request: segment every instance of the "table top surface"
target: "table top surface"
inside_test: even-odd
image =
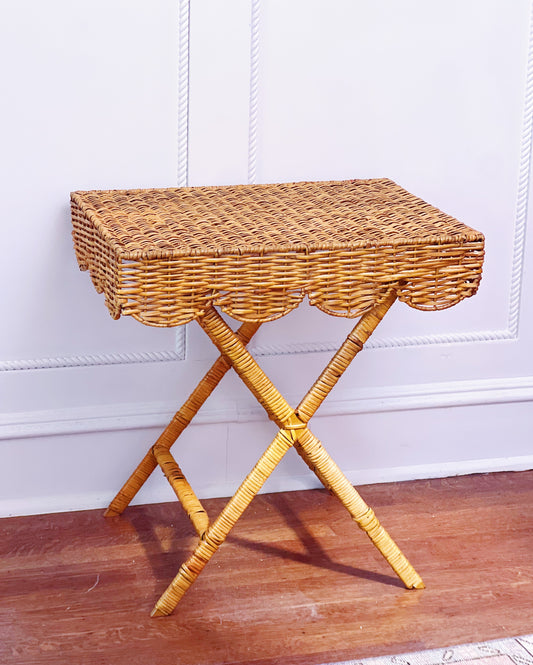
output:
[[[207,304],[216,304],[239,320],[268,320],[285,314],[307,294],[311,302],[332,315],[356,316],[384,297],[384,292],[394,286],[401,300],[419,309],[441,309],[475,293],[482,273],[484,236],[387,179],[340,181],[208,187],[74,192],[71,196],[74,244],[81,269],[89,269],[97,290],[104,291],[111,315],[129,314],[150,325],[177,325],[202,315]]]
[[[190,255],[277,251],[311,251],[329,249],[340,249],[408,243],[425,244],[482,240],[481,234],[415,196],[388,179],[363,180],[208,187],[74,192],[72,198],[116,250],[129,258],[153,258]]]

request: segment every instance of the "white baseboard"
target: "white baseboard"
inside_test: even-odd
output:
[[[533,376],[412,385],[390,386],[353,390],[328,399],[321,408],[316,417],[322,417],[409,410],[533,401]],[[20,438],[108,431],[138,429],[164,426],[179,406],[165,402],[100,405],[62,409],[0,414],[0,441]],[[261,406],[229,402],[222,407],[213,408],[207,404],[193,421],[198,424],[238,422],[247,422],[265,419],[265,414]],[[288,395],[288,402],[297,403],[300,398]]]
[[[473,460],[433,464],[426,464],[388,468],[354,470],[346,472],[346,476],[354,486],[422,479],[451,477],[479,473],[489,473],[507,471],[521,471],[533,469],[533,455]],[[0,501],[0,517],[43,514],[94,509],[104,510],[113,497],[102,492],[88,492],[80,495],[63,495]],[[322,487],[314,474],[309,472],[304,475],[291,477],[271,477],[263,491],[268,492],[277,492],[311,489]],[[168,485],[163,483],[142,492],[131,504],[147,504],[172,501],[176,500]],[[199,493],[200,498],[231,496],[237,490],[237,485],[223,482],[204,487]]]
[[[344,424],[358,422],[359,435],[374,437],[372,444],[360,449],[357,457],[337,449],[338,462],[354,485],[501,471],[533,469],[533,453],[529,454],[530,404],[521,404],[533,401],[533,376],[519,378],[377,388],[341,393],[337,399],[325,403],[319,414],[332,419],[328,426],[343,428]],[[3,497],[0,493],[0,516],[38,514],[105,507],[123,480],[124,461],[145,453],[146,428],[166,425],[176,407],[168,404],[126,404],[2,415],[0,419],[0,469],[4,472]],[[192,449],[185,462],[192,465],[196,491],[201,498],[232,495],[237,487],[228,478],[242,477],[251,467],[244,469],[241,456],[252,465],[255,461],[238,442],[247,440],[251,431],[262,432],[268,425],[261,407],[229,403],[226,408],[207,406],[194,422],[199,426],[205,454],[218,456],[208,477],[190,462],[197,459]],[[413,436],[403,440],[407,457],[391,457],[387,467],[386,454],[375,455],[374,448],[394,435],[394,427],[404,427],[405,414],[421,409],[435,409],[434,413],[412,415]],[[287,491],[317,487],[317,480],[311,473],[291,466],[288,471],[276,474],[266,482],[265,491]],[[137,499],[141,504],[172,500],[173,494],[162,476],[144,487]],[[439,459],[438,448],[427,446],[435,422],[435,445],[449,422],[448,407],[473,407],[455,410],[452,429],[446,434],[457,442],[453,451],[448,446],[442,463],[434,463]],[[469,450],[468,439],[453,438],[453,427],[460,427],[460,423],[475,427],[477,433]],[[515,437],[512,446],[506,445],[509,457],[500,457],[509,423],[513,423]],[[33,462],[24,470],[19,462],[21,454]],[[384,419],[370,414],[401,412]],[[25,483],[30,483],[33,494],[22,494]],[[225,447],[215,446],[220,434]],[[99,463],[102,455],[106,458],[105,469]],[[264,422],[248,426],[244,423],[256,420]],[[358,463],[367,468],[349,469]],[[469,457],[474,459],[456,460],[452,457]],[[349,419],[355,414],[362,414],[361,418]],[[494,409],[485,405],[504,405]],[[84,467],[78,477],[80,463]],[[95,481],[100,489],[94,492]]]

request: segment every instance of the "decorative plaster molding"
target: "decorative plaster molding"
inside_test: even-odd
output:
[[[179,23],[178,28],[179,47],[178,54],[178,167],[177,187],[183,187],[188,185],[189,129],[189,65],[190,51],[189,47],[190,25],[190,0],[180,0],[178,18]]]
[[[258,91],[259,69],[259,31],[260,9],[260,0],[252,0],[251,5],[251,34],[250,57],[250,88],[249,111],[249,128],[248,151],[248,184],[255,184],[256,180],[257,160],[257,137],[258,115]]]
[[[187,335],[188,325],[178,327],[175,331],[175,347],[174,352],[176,356],[176,360],[185,360],[187,353]]]
[[[411,336],[392,338],[371,338],[365,345],[364,349],[379,349],[434,345],[439,344],[465,343],[495,341],[503,341],[517,339],[510,329],[481,331],[420,336]],[[270,345],[250,346],[254,356],[290,355],[305,353],[337,352],[340,342],[328,341],[323,342],[297,343]]]
[[[526,81],[520,152],[518,186],[513,243],[513,254],[511,270],[511,284],[509,298],[507,328],[492,330],[393,338],[372,339],[365,345],[365,349],[377,349],[444,344],[500,341],[505,340],[516,340],[518,336],[525,246],[532,156],[533,150],[533,0],[530,4],[530,15]],[[249,151],[249,182],[255,182],[257,153],[258,59],[259,29],[259,0],[252,0],[251,68],[250,105],[250,126],[254,129],[250,132]],[[337,343],[326,341],[317,341],[303,344],[281,344],[266,346],[249,346],[256,356],[276,355],[288,355],[304,353],[337,351]]]
[[[515,339],[518,335],[525,243],[526,236],[531,167],[533,132],[533,1],[530,5],[529,37],[526,76],[525,94],[519,168],[518,190],[516,210],[510,294],[508,320],[508,328]]]
[[[494,404],[502,404],[533,401],[533,377],[526,377],[467,381],[360,389],[346,392],[337,399],[330,399],[324,403],[316,417],[342,416],[360,414]],[[52,435],[163,427],[169,422],[179,405],[162,402],[141,404],[115,404],[42,411],[0,414],[0,440],[8,440]],[[200,425],[217,423],[262,421],[266,417],[264,411],[258,404],[246,401],[238,402],[228,402],[217,408],[204,407],[193,422]],[[288,401],[295,404],[299,401],[299,396],[289,395]]]
[[[178,361],[184,360],[186,356],[186,334],[184,328],[176,330],[175,350],[152,351],[123,353],[84,354],[59,357],[50,357],[34,359],[10,360],[0,361],[0,371],[15,371],[45,369],[60,369],[74,367],[94,366],[139,363]]]
[[[487,342],[516,339],[518,335],[525,244],[533,141],[533,1],[530,12],[528,55],[518,186],[513,247],[512,272],[508,316],[508,325],[506,329],[420,336],[411,336],[370,340],[364,348],[377,349],[440,344]],[[0,371],[7,371],[132,363],[162,362],[185,359],[185,331],[179,328],[176,333],[176,351],[101,354],[93,355],[84,354],[64,357],[0,361]],[[189,56],[190,0],[179,0],[178,102],[178,186],[188,186]],[[260,17],[260,0],[251,0],[250,81],[248,161],[248,183],[256,182],[257,157]],[[254,354],[259,356],[336,351],[336,342],[318,341],[309,343],[252,347]]]
[[[184,328],[180,328],[176,330],[175,350],[124,353],[82,354],[72,356],[14,360],[0,360],[0,371],[12,371],[110,365],[128,363],[138,363],[161,362],[184,360],[186,353],[186,336]],[[178,56],[178,163],[177,186],[187,186],[188,180],[188,125],[189,103],[189,33],[190,5],[189,0],[180,0],[178,18],[179,47]]]

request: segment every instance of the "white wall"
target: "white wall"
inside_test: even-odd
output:
[[[311,426],[354,483],[532,467],[533,317],[531,244],[527,239],[533,112],[533,37],[530,0],[385,0],[370,3],[363,0],[190,0],[96,0],[31,2],[6,4],[0,28],[0,48],[4,71],[1,112],[2,171],[0,381],[0,514],[9,515],[104,506],[216,355],[195,324],[176,330],[150,329],[126,318],[114,323],[86,275],[77,270],[70,237],[69,192],[76,189],[213,184],[386,176],[486,234],[487,250],[484,278],[478,295],[443,313],[421,313],[397,303],[370,344],[329,398]],[[276,432],[235,377],[228,377],[174,451],[201,496],[229,495]],[[303,307],[277,323],[264,326],[251,346],[267,372],[293,402],[297,402],[352,324]],[[315,480],[295,455],[290,455],[265,488],[275,490],[316,486]],[[137,499],[141,502],[173,498],[165,480],[157,475]]]

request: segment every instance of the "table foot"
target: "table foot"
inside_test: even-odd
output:
[[[104,514],[105,517],[120,516],[125,509],[155,469],[157,464],[151,448],[146,454],[126,483],[117,494],[110,504]]]
[[[369,507],[329,455],[320,442],[309,430],[305,428],[300,435],[297,450],[307,463],[316,469],[317,476],[330,491],[334,493],[348,511],[351,517],[368,536],[407,588],[424,588],[423,581],[396,544],[381,525],[373,510]]]
[[[151,616],[160,616],[170,614],[220,546],[225,540],[230,531],[286,453],[295,443],[297,430],[281,429],[272,442],[208,530],[190,557],[180,568],[177,574],[160,598],[155,606]]]

